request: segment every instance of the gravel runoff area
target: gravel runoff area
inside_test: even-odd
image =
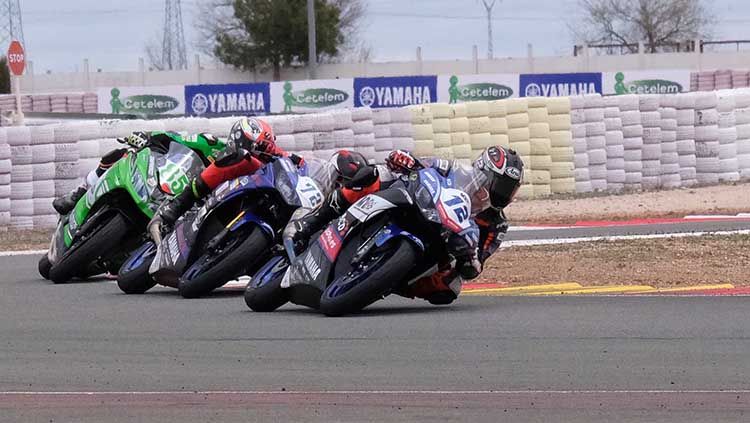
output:
[[[649,285],[660,288],[691,286],[705,284],[733,283],[737,286],[750,284],[750,235],[733,235],[729,236],[712,236],[589,242],[527,247],[515,247],[501,251],[489,259],[479,281],[517,285],[528,285],[565,282],[577,282],[584,286],[601,285]]]
[[[608,194],[594,194],[586,196],[572,196],[535,200],[523,200],[515,202],[506,209],[507,216],[514,224],[523,223],[574,223],[581,220],[622,220],[638,218],[681,217],[692,214],[733,214],[750,211],[750,182],[715,186],[612,195]]]

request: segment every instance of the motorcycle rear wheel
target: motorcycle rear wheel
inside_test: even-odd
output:
[[[347,273],[340,275],[330,283],[321,296],[320,301],[320,310],[327,316],[335,317],[358,312],[387,294],[394,284],[402,279],[414,265],[418,257],[415,247],[410,242],[403,238],[397,238],[382,248],[375,251],[361,263],[352,267]]]
[[[258,227],[253,227],[250,233],[239,231],[230,233],[218,253],[205,251],[182,275],[179,282],[179,293],[185,298],[197,298],[205,295],[225,284],[229,281],[254,269],[257,263],[264,263],[270,251],[272,245],[268,235]]]

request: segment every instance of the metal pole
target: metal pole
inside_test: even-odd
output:
[[[309,64],[308,63],[310,78],[312,79],[316,79],[317,58],[316,45],[316,32],[315,9],[314,0],[307,0],[307,18],[308,24]]]

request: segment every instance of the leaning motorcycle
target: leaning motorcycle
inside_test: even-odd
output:
[[[164,134],[176,140],[167,146],[155,145],[129,152],[106,171],[79,201],[69,214],[61,217],[47,254],[40,259],[39,270],[42,276],[56,283],[64,283],[75,277],[84,278],[106,272],[116,272],[131,251],[141,243],[145,235],[146,225],[164,199],[176,195],[189,186],[189,181],[204,169],[206,162],[203,150],[210,153],[213,147],[220,148],[222,144],[210,135],[202,134],[186,140],[174,133]],[[182,144],[202,146],[194,150]]]
[[[295,258],[291,244],[287,246],[287,255],[277,254],[253,276],[246,289],[245,300],[248,306],[255,311],[272,311],[289,301],[321,310],[326,315],[337,316],[358,312],[379,299],[401,290],[421,277],[433,273],[437,268],[437,258],[448,255],[446,247],[448,238],[456,235],[465,238],[475,246],[479,231],[471,218],[471,204],[469,194],[478,183],[454,172],[445,177],[432,168],[414,172],[384,191],[366,196],[352,205],[347,212],[314,237],[315,241],[300,255]]]
[[[118,277],[118,284],[123,292],[132,294],[145,292],[157,284],[177,288],[184,298],[200,297],[244,274],[252,273],[269,258],[282,230],[296,210],[316,207],[323,201],[324,193],[320,185],[310,175],[311,162],[298,167],[290,158],[278,158],[253,174],[223,183],[217,188],[200,208],[195,208],[179,219],[172,230],[164,236],[157,246],[154,242],[145,243],[123,264]]]

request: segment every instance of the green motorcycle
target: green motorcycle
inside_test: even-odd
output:
[[[200,134],[186,138],[172,132],[152,133],[152,139],[158,140],[139,150],[129,152],[102,175],[94,186],[90,187],[69,214],[61,217],[47,254],[40,259],[39,272],[43,277],[57,283],[64,283],[75,277],[84,278],[107,272],[116,273],[124,260],[147,238],[146,229],[147,224],[163,201],[189,188],[191,182],[214,158],[216,154],[225,148],[226,142],[208,134]]]

